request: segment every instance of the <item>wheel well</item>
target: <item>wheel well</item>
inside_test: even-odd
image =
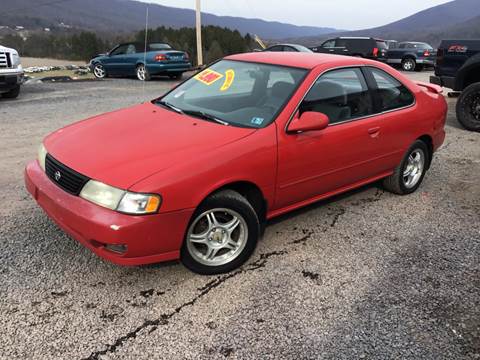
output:
[[[480,82],[480,66],[469,70],[464,76],[464,85],[463,87],[465,88],[474,83]]]
[[[408,59],[412,59],[412,60],[416,61],[415,57],[411,55],[407,55],[403,57],[402,60],[403,61]]]
[[[427,145],[428,151],[428,161],[427,168],[429,168],[432,160],[433,154],[433,143],[432,138],[428,135],[424,135],[420,137],[416,140],[419,140],[423,142]]]
[[[209,196],[223,190],[229,189],[237,192],[248,200],[256,212],[260,222],[266,221],[267,203],[265,199],[261,190],[254,184],[250,182],[244,181],[232,183],[223,186],[207,196]]]

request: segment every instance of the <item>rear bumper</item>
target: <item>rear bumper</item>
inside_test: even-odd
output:
[[[0,73],[0,91],[8,91],[13,89],[19,85],[23,82],[24,75],[23,73],[15,74],[5,74],[5,75]]]
[[[457,90],[455,88],[455,78],[453,77],[439,76],[430,76],[430,83],[441,86],[449,88],[453,90]]]
[[[416,60],[417,64],[420,64],[430,66],[434,66],[435,64],[435,60],[433,59],[418,59]]]
[[[167,213],[144,216],[134,216],[122,214],[96,205],[76,196],[71,195],[62,190],[47,177],[36,161],[31,161],[25,169],[25,184],[28,191],[47,214],[51,218],[67,233],[99,256],[114,263],[122,265],[138,265],[178,259],[186,228],[194,210],[184,210]],[[125,245],[127,250],[123,253],[119,253],[108,250],[107,245]]]
[[[164,64],[160,63],[156,63],[154,64],[148,64],[147,67],[150,73],[150,74],[155,75],[184,72],[192,70],[192,66],[191,63],[173,63],[169,64],[169,63]]]

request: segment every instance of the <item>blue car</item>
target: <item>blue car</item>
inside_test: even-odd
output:
[[[191,65],[188,54],[186,52],[174,50],[171,46],[165,43],[152,43],[148,44],[145,53],[145,44],[137,43],[126,43],[115,46],[108,54],[98,55],[90,61],[90,67],[95,77],[99,78],[103,78],[111,76],[136,76],[139,80],[144,81],[150,80],[151,76],[160,75],[166,75],[172,78],[181,78],[183,73],[191,69]]]

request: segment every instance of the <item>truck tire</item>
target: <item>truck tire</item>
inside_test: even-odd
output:
[[[403,70],[406,71],[415,71],[415,70],[417,66],[415,59],[409,57],[403,59],[401,65]]]
[[[461,94],[457,102],[456,109],[457,118],[460,124],[466,129],[472,131],[480,132],[480,83],[475,83],[468,86]]]
[[[13,99],[17,98],[20,92],[20,85],[17,85],[16,87],[11,90],[7,92],[2,94],[2,97],[5,98],[9,99]]]

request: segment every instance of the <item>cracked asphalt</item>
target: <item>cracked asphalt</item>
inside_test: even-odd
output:
[[[454,111],[455,99],[450,99],[446,142],[435,158],[431,168],[418,192],[402,198],[385,192],[375,184],[311,206],[270,222],[251,260],[237,271],[220,276],[205,277],[193,274],[177,263],[138,267],[120,267],[101,260],[66,235],[45,215],[23,189],[23,166],[36,155],[36,149],[44,135],[53,130],[89,116],[127,106],[155,97],[175,84],[171,81],[159,80],[143,84],[133,80],[117,79],[98,82],[43,84],[26,85],[17,101],[0,101],[0,245],[0,359],[7,359],[272,359],[276,358],[375,359],[480,359],[480,134],[463,130],[456,121]],[[427,82],[429,72],[411,75]]]

